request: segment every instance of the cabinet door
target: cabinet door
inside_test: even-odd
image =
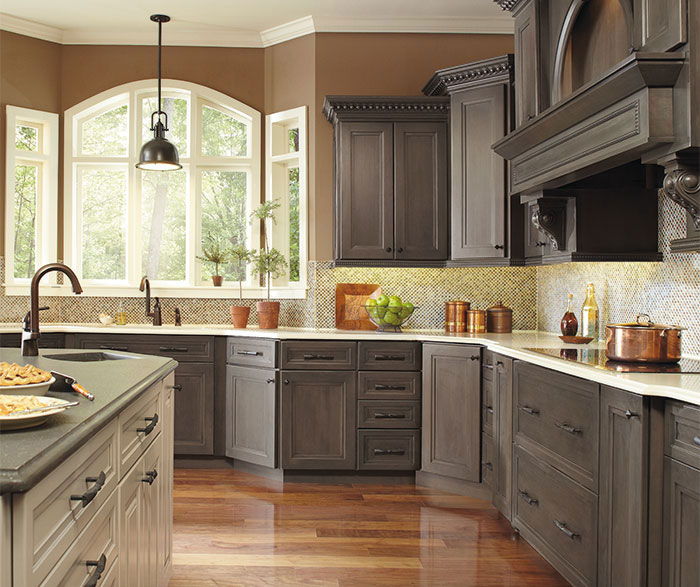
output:
[[[511,519],[512,453],[513,455],[512,438],[512,359],[495,354],[494,361],[494,429],[493,436],[495,445],[494,450],[493,503],[506,518]]]
[[[532,0],[523,6],[515,16],[515,94],[516,128],[537,115],[539,111],[537,98],[538,90],[538,24],[537,4],[536,0]]]
[[[664,585],[671,587],[695,587],[700,584],[700,513],[700,471],[665,456],[664,461],[664,554],[663,567]]]
[[[643,396],[603,386],[601,395],[600,416],[600,441],[598,575],[598,586],[646,585],[647,509],[648,416]]]
[[[338,189],[336,210],[337,248],[337,258],[354,260],[377,259],[394,259],[393,138],[393,125],[389,123],[367,122],[340,122],[338,126],[339,145],[336,145],[336,168]]]
[[[284,469],[356,469],[356,373],[352,371],[283,371],[281,375],[283,383],[281,387],[281,464]]]
[[[453,345],[425,344],[423,348],[422,470],[450,477],[476,482],[480,479],[480,347],[459,344]]]
[[[226,456],[243,461],[274,468],[276,464],[275,440],[277,436],[275,412],[276,404],[276,373],[274,369],[263,369],[228,365],[227,370],[226,401]]]
[[[411,260],[438,260],[447,259],[447,128],[445,123],[417,122],[394,123],[395,208],[395,233],[396,259]]]
[[[661,52],[673,50],[687,41],[687,17],[688,13],[687,0],[634,0],[634,9],[636,36],[640,39],[642,48],[646,51]]]
[[[506,127],[505,88],[502,84],[476,89],[457,92],[451,96],[452,186],[452,233],[451,258],[455,260],[478,258],[502,258],[506,256],[505,228],[506,220],[506,168],[505,161],[491,149],[491,145],[504,136]]]
[[[174,454],[186,454],[213,455],[214,426],[213,413],[214,389],[214,374],[213,365],[197,363],[181,363],[175,371],[174,432]]]

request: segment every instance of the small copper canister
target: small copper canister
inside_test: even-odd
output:
[[[470,306],[470,302],[462,301],[450,301],[445,303],[445,328],[446,332],[465,332],[466,327],[465,314]]]
[[[486,311],[487,331],[491,333],[512,333],[512,309],[504,306],[500,300],[498,304],[490,307]]]
[[[466,332],[471,333],[482,333],[486,332],[486,311],[482,310],[468,310],[466,313]]]

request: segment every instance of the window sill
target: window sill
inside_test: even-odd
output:
[[[216,287],[212,286],[188,287],[171,287],[151,285],[151,296],[164,298],[227,299],[237,299],[239,295],[239,289],[237,285]],[[141,297],[145,295],[136,287],[111,285],[107,286],[91,285],[83,285],[83,297]],[[290,288],[273,288],[270,293],[270,300],[293,299],[305,299],[307,292],[306,287]],[[40,296],[62,296],[66,297],[75,295],[69,285],[58,285],[47,283],[41,283],[40,288]],[[6,296],[28,296],[30,292],[30,284],[11,284],[4,286]],[[247,288],[243,287],[243,299],[267,300],[267,290],[263,288]]]

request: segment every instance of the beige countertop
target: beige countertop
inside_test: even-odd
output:
[[[407,330],[401,333],[383,333],[368,331],[351,331],[331,329],[281,328],[273,330],[261,330],[256,327],[235,330],[231,325],[192,325],[155,327],[150,325],[103,326],[95,324],[62,324],[41,324],[42,332],[121,334],[165,334],[256,337],[281,340],[325,339],[342,340],[386,340],[432,342],[470,343],[482,345],[495,352],[561,372],[639,394],[671,398],[700,405],[700,374],[619,373],[540,354],[525,349],[534,347],[558,349],[569,348],[603,348],[602,343],[592,343],[588,345],[565,345],[555,334],[532,331],[517,331],[510,334],[449,334],[440,330]],[[18,324],[0,324],[0,333],[20,332]]]

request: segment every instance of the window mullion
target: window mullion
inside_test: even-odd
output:
[[[140,119],[141,113],[136,92],[131,92],[129,102],[130,112],[128,134],[128,184],[127,201],[129,209],[128,215],[127,242],[128,261],[127,270],[127,282],[135,287],[139,282],[141,270],[140,262],[142,245],[140,236],[142,232],[141,227],[141,205],[142,201],[141,194],[141,172],[135,167],[140,149],[139,140],[141,135],[140,130]]]

